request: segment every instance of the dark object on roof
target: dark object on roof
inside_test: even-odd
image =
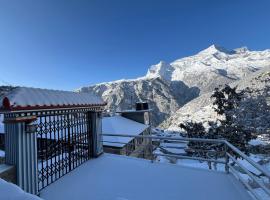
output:
[[[136,104],[136,108],[137,112],[139,110],[148,110],[149,108],[148,103],[146,102],[137,102]]]
[[[49,109],[68,108],[83,107],[100,106],[104,106],[107,104],[100,98],[93,94],[87,93],[81,93],[66,91],[52,90],[36,88],[18,87],[7,94],[1,99],[2,104],[0,108],[1,111],[9,111],[32,110]]]

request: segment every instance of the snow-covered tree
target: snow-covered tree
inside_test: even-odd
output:
[[[223,89],[216,88],[212,96],[210,97],[214,99],[213,106],[214,110],[216,111],[218,115],[222,115],[224,119],[220,119],[215,122],[208,122],[209,128],[206,130],[202,123],[186,122],[185,124],[181,124],[180,127],[186,131],[188,137],[206,138],[217,139],[225,139],[246,153],[248,153],[248,142],[255,137],[252,133],[252,131],[246,128],[243,124],[239,123],[239,119],[237,119],[241,116],[235,113],[240,111],[240,104],[244,94],[244,91],[238,92],[236,87],[233,88],[226,84]],[[188,145],[193,148],[198,148],[198,144],[202,146],[199,148],[206,149],[213,148],[217,149],[217,145],[209,144],[196,143],[193,142]]]

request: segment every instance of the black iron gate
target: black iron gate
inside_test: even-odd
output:
[[[57,111],[40,113],[36,122],[37,143],[38,159],[38,187],[40,191],[42,189],[88,160],[92,155],[93,147],[93,141],[91,131],[90,115],[85,110],[63,110],[61,111]]]

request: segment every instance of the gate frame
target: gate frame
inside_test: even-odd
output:
[[[104,106],[89,106],[85,107],[74,107],[64,108],[28,110],[12,111],[8,111],[4,112],[5,136],[6,165],[7,164],[16,166],[17,180],[17,185],[27,192],[33,194],[39,194],[38,179],[38,172],[37,149],[37,135],[32,123],[36,121],[38,116],[43,113],[51,113],[58,113],[58,114],[72,111],[75,113],[79,111],[82,112],[82,111],[87,113],[88,123],[87,127],[88,131],[92,133],[92,145],[88,145],[93,148],[89,152],[89,154],[92,150],[93,154],[90,157],[97,157],[104,152],[102,148],[99,147],[103,144],[100,144],[101,139],[101,127],[97,126],[97,121],[101,121],[102,113]]]

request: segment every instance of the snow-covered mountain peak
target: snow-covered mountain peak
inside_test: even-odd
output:
[[[249,49],[245,46],[246,47],[242,47],[234,49],[235,52],[239,54],[245,53],[249,52]]]
[[[247,75],[262,68],[270,65],[270,50],[258,51],[250,51],[247,47],[243,47],[232,50],[229,50],[223,47],[216,45],[211,45],[211,46],[201,51],[195,55],[178,59],[170,63],[167,63],[163,61],[155,65],[151,66],[147,73],[146,78],[155,78],[159,77],[168,82],[174,81],[182,81],[190,87],[197,87],[203,92],[211,91],[217,84],[215,80],[219,80],[219,84],[223,84],[238,80]]]
[[[229,50],[221,46],[213,44],[214,45],[212,45],[209,47],[199,52],[199,54],[205,54],[212,55],[218,53],[232,54],[235,53],[233,50]]]
[[[104,99],[108,104],[108,109],[113,110],[117,108],[128,109],[137,101],[148,101],[156,114],[153,118],[154,124],[158,124],[168,116],[176,111],[176,110],[187,102],[196,97],[212,91],[217,87],[221,85],[228,84],[246,77],[248,75],[267,66],[270,66],[270,50],[258,51],[251,51],[244,47],[232,50],[226,49],[217,45],[211,45],[210,47],[194,55],[178,59],[170,63],[162,61],[150,67],[146,75],[139,78],[126,80],[126,79],[98,84],[87,87],[83,87],[78,91],[93,92]]]
[[[150,67],[147,73],[146,77],[149,78],[154,78],[159,77],[167,81],[171,81],[171,77],[173,70],[174,70],[172,66],[164,61],[160,61],[158,64],[150,66]]]

